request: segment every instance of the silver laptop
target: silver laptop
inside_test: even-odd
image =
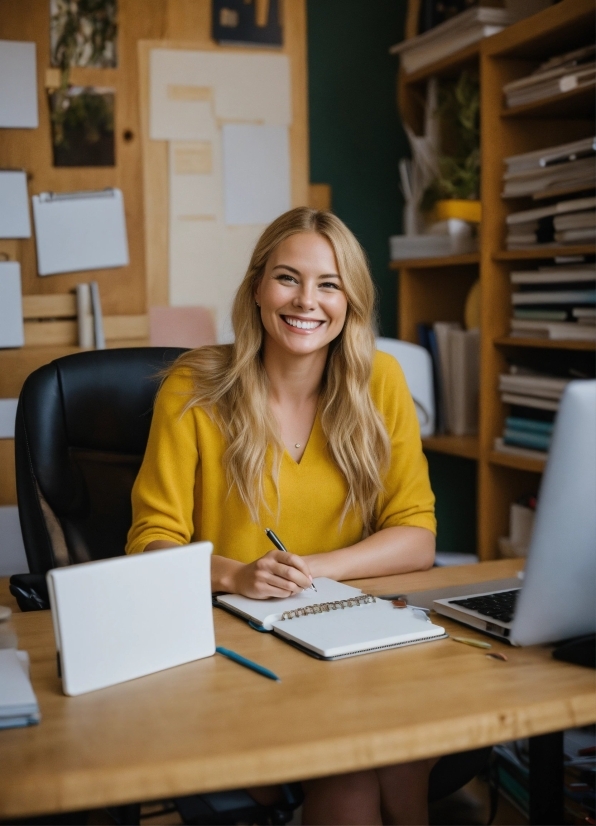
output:
[[[596,380],[571,382],[564,393],[557,418],[550,452],[540,491],[534,529],[530,546],[523,584],[509,583],[504,587],[488,590],[485,583],[482,591],[434,599],[433,606],[437,612],[517,645],[527,645],[559,641],[596,632]]]
[[[59,667],[64,692],[69,695],[78,695],[215,654],[215,647],[210,582],[211,542],[200,542],[181,547],[130,556],[123,556],[53,569],[47,575]]]

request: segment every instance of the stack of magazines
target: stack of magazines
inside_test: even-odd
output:
[[[511,250],[540,247],[547,244],[552,246],[592,244],[596,241],[596,197],[581,197],[554,203],[546,206],[510,213],[506,219],[507,234],[506,239],[506,247]]]
[[[596,265],[580,262],[545,266],[535,270],[512,271],[510,275],[513,291],[511,296],[512,304],[511,336],[522,337],[596,341]]]
[[[494,446],[496,451],[546,460],[551,441],[555,417],[565,388],[571,379],[562,378],[533,371],[513,365],[509,372],[499,376],[499,389],[502,401],[511,405],[511,414],[506,418],[503,436],[496,439]]]
[[[535,200],[594,189],[595,183],[595,170],[596,136],[576,141],[518,155],[503,159],[506,167],[503,177],[504,185],[502,194],[504,198],[530,196]]]
[[[507,9],[475,6],[425,32],[391,47],[390,54],[401,54],[401,65],[407,74],[431,64],[483,39],[499,32],[513,21],[511,14]]]
[[[507,107],[511,107],[523,105],[558,95],[567,93],[579,88],[593,88],[596,84],[596,68],[595,57],[596,47],[592,44],[573,51],[554,57],[543,63],[530,75],[506,84],[503,88]]]

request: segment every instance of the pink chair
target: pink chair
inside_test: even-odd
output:
[[[217,344],[217,340],[213,313],[208,308],[196,306],[173,307],[158,306],[149,308],[149,319],[150,341],[151,346],[168,347],[182,347],[192,349],[207,345]]]

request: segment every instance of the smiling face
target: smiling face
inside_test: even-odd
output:
[[[268,349],[279,348],[287,353],[298,355],[306,355],[319,351],[327,351],[329,345],[341,332],[345,322],[348,304],[332,246],[325,237],[315,232],[302,232],[290,236],[279,243],[267,260],[263,276],[255,292],[255,300],[260,306],[260,313],[265,332],[265,344]]]

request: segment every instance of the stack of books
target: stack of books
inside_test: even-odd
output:
[[[498,745],[494,747],[494,755],[499,792],[523,815],[527,818],[529,817],[529,768],[528,745],[527,739]]]
[[[596,340],[596,265],[580,262],[541,267],[536,270],[513,271],[509,274],[514,291],[511,296],[512,304],[511,336],[518,337],[547,338],[561,340]]]
[[[510,372],[499,376],[499,389],[502,401],[511,405],[511,413],[506,419],[503,435],[495,440],[495,451],[536,458],[546,459],[550,445],[554,424],[554,420],[564,390],[571,379],[561,378],[524,369],[513,365]]]
[[[433,364],[436,416],[436,430],[438,434],[467,435],[475,435],[478,431],[479,387],[479,363],[480,335],[478,329],[463,330],[460,324],[449,322],[438,322],[432,325],[418,324],[418,342],[429,351]]]
[[[594,726],[569,729],[564,732],[564,794],[565,824],[589,824],[594,822],[595,814],[595,794],[596,754]],[[527,818],[529,814],[529,748],[528,739],[500,744],[494,747],[494,751],[499,791],[511,803]]]
[[[594,189],[595,181],[596,136],[576,141],[504,158],[506,168],[503,176],[504,186],[502,194],[504,198],[530,196],[535,200]]]
[[[438,25],[424,33],[391,47],[390,54],[401,54],[401,65],[406,73],[411,73],[446,57],[470,45],[499,32],[513,21],[512,15],[507,9],[475,6]]]
[[[596,84],[596,67],[595,58],[596,48],[593,44],[564,54],[556,56],[543,63],[530,75],[506,84],[503,88],[507,107],[520,106],[551,97],[568,93],[579,88],[593,88]]]
[[[552,246],[586,244],[593,244],[596,240],[596,197],[583,197],[558,202],[545,206],[511,213],[506,219],[507,232],[506,239],[506,247],[511,250],[538,247],[548,245]],[[593,186],[593,177],[588,179],[586,186]]]

